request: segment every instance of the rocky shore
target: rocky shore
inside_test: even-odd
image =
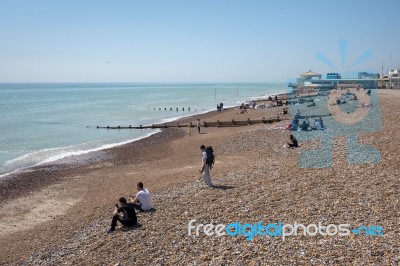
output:
[[[400,265],[400,259],[400,161],[398,148],[400,144],[398,118],[400,114],[400,91],[384,90],[379,92],[383,127],[379,132],[359,133],[360,142],[372,145],[381,151],[381,161],[377,164],[351,164],[346,161],[346,143],[343,136],[333,139],[333,167],[317,169],[300,168],[298,163],[300,152],[319,145],[315,141],[303,142],[298,150],[284,148],[290,132],[278,128],[287,126],[288,120],[275,124],[264,124],[227,128],[202,128],[203,134],[188,134],[186,129],[168,129],[139,141],[93,154],[75,163],[70,158],[68,163],[39,167],[21,175],[0,181],[0,265],[270,265]],[[188,235],[188,224],[194,218],[198,224],[258,223],[299,223],[307,225],[320,222],[324,224],[349,224],[355,226],[381,226],[384,230],[384,236],[351,235],[347,236],[307,236],[301,235],[286,237],[256,236],[249,242],[245,236]],[[141,181],[154,195],[155,212],[138,214],[139,226],[133,229],[118,228],[117,233],[106,235],[114,205],[119,197],[134,195],[137,181]],[[200,115],[201,120],[224,120],[275,116],[282,112],[281,107],[250,111],[242,115],[236,109]],[[212,145],[218,158],[212,172],[215,188],[208,188],[199,178],[201,144]],[[195,122],[198,116],[184,119]]]

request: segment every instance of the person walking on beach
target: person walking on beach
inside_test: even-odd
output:
[[[116,204],[116,208],[113,214],[113,216],[111,226],[107,233],[109,234],[115,232],[116,228],[117,222],[118,221],[123,225],[127,227],[131,227],[136,225],[137,223],[136,211],[132,203],[127,203],[126,199],[124,197],[120,197],[122,198],[119,198],[119,204]],[[121,219],[120,215],[121,211],[123,213],[123,217]]]
[[[148,189],[144,189],[144,186],[142,182],[138,182],[137,185],[137,189],[138,191],[135,198],[134,199],[130,198],[129,199],[131,203],[132,203],[134,208],[141,212],[146,211],[153,209],[153,205],[152,196]]]
[[[198,119],[197,124],[198,134],[200,134],[200,119]]]
[[[200,148],[202,152],[202,168],[200,171],[202,175],[202,178],[206,184],[210,187],[214,186],[213,185],[211,181],[210,166],[207,162],[208,155],[206,150],[205,145],[201,145]]]

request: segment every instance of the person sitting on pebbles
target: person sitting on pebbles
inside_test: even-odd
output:
[[[141,212],[145,211],[149,211],[153,209],[153,205],[152,196],[148,189],[144,189],[144,186],[142,182],[138,182],[137,185],[137,189],[138,191],[135,198],[133,200],[130,196],[129,201],[133,204],[134,208]]]
[[[119,204],[116,204],[116,208],[113,214],[113,216],[111,226],[107,233],[110,234],[116,231],[117,220],[118,221],[123,225],[127,227],[132,227],[136,225],[137,223],[136,211],[132,203],[127,203],[126,199],[124,197],[120,197],[122,198],[119,198]],[[120,213],[124,213],[122,217],[121,218]]]
[[[290,137],[291,143],[288,143],[287,146],[289,148],[294,148],[299,147],[298,144],[298,142],[296,138],[291,134]]]

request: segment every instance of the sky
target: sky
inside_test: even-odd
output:
[[[397,68],[400,60],[400,35],[398,19],[400,8],[400,1],[344,0],[329,1],[315,0],[290,1],[200,0],[141,0],[56,0],[0,0],[0,82],[283,82],[309,70],[324,74],[328,72],[352,72],[363,71],[380,72],[383,64],[385,73],[390,68]]]

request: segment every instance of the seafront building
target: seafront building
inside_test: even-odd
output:
[[[303,73],[299,75],[295,83],[289,83],[288,86],[292,88],[294,92],[299,92],[306,91],[312,89],[317,89],[328,90],[336,88],[347,88],[354,87],[359,85],[366,89],[373,89],[378,87],[377,78],[342,78],[339,73],[327,73],[326,78],[322,78],[321,74],[309,70],[308,72]]]
[[[383,74],[379,77],[378,82],[378,88],[383,89],[400,89],[400,69],[394,69],[396,70],[391,70],[387,73],[389,74]]]
[[[287,84],[292,88],[294,92],[298,92],[307,91],[311,90],[316,89],[328,90],[336,88],[342,88],[344,89],[359,86],[363,87],[365,89],[400,89],[400,70],[392,70],[386,75],[382,75],[371,73],[363,72],[359,72],[357,78],[344,78],[338,73],[327,73],[323,79],[323,75],[309,70],[310,71],[301,74],[297,77],[296,82]]]

